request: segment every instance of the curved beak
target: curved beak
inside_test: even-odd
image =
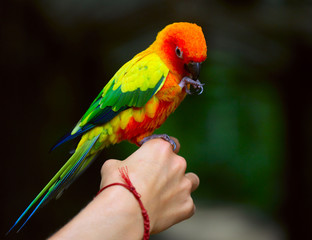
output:
[[[190,73],[192,75],[190,76],[193,80],[197,80],[199,76],[201,67],[201,62],[195,62],[191,61],[190,63],[186,64],[185,63],[185,67],[186,71]]]

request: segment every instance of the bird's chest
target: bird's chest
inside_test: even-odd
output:
[[[126,128],[120,132],[123,139],[127,139],[135,143],[141,140],[145,137],[151,135],[155,129],[159,128],[165,121],[170,114],[176,109],[181,102],[185,96],[178,96],[172,101],[165,101],[154,96],[143,108],[133,109],[132,112],[132,116],[129,121]]]
[[[119,126],[121,126],[116,134],[119,141],[125,140],[129,140],[135,143],[137,143],[145,137],[151,135],[154,131],[156,129],[160,127],[171,113],[177,108],[184,98],[186,94],[176,82],[173,76],[169,74],[164,84],[160,90],[148,101],[144,107],[138,108],[132,108],[124,111],[120,116],[121,122],[127,123]]]

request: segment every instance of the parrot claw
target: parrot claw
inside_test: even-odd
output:
[[[140,140],[139,144],[142,145],[146,142],[152,139],[159,138],[160,138],[168,142],[172,145],[173,151],[175,151],[177,147],[175,142],[166,134],[153,134],[153,135],[146,137],[141,141]]]
[[[193,94],[193,93],[187,86],[187,84],[189,84],[193,86],[196,89],[195,94],[196,92],[198,96],[199,95],[202,94],[203,90],[203,88],[204,84],[203,84],[197,79],[196,81],[188,77],[184,77],[181,81],[180,84],[179,84],[182,89],[184,88],[187,94]]]

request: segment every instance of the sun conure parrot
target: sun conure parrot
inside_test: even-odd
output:
[[[80,175],[96,157],[102,149],[110,145],[126,140],[139,145],[152,138],[161,137],[173,144],[174,142],[166,135],[152,135],[155,129],[159,128],[166,119],[178,106],[188,93],[191,93],[190,84],[201,93],[203,89],[202,85],[198,79],[201,64],[206,58],[207,46],[201,27],[195,24],[182,22],[168,25],[158,33],[156,40],[147,48],[121,67],[106,85],[77,124],[69,134],[65,136],[56,144],[54,148],[67,141],[82,135],[80,141],[74,153],[64,165],[29,205],[17,220],[9,231],[19,225],[18,232],[37,210],[49,200],[61,195],[62,191]]]

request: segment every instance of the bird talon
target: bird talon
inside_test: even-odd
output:
[[[185,86],[185,90],[187,94],[192,95],[192,93],[190,89],[186,87]]]
[[[177,147],[175,142],[166,134],[153,134],[153,135],[146,137],[138,143],[141,145],[142,145],[146,142],[153,139],[158,138],[160,138],[168,142],[172,145],[173,151],[175,151]]]
[[[197,79],[196,81],[188,77],[184,77],[179,84],[182,89],[184,88],[186,92],[186,93],[190,95],[194,93],[187,87],[188,84],[192,85],[195,90],[197,90],[194,92],[198,95],[202,94],[203,90],[203,88],[204,84],[202,83]]]

